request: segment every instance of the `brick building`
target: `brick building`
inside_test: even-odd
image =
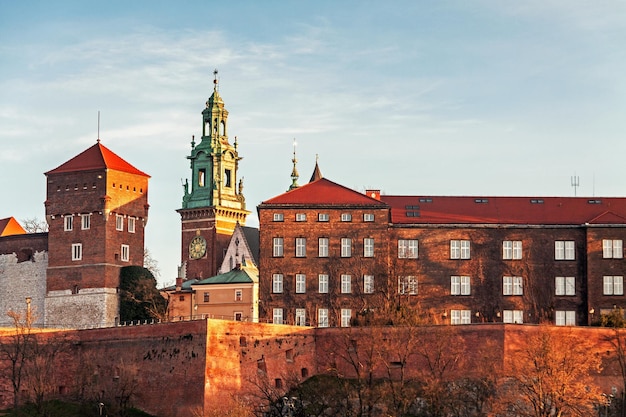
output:
[[[373,190],[362,194],[321,177],[317,165],[312,181],[258,205],[260,224],[260,317],[279,323],[324,326],[347,326],[367,313],[385,308],[407,306],[436,323],[463,324],[482,322],[553,323],[559,325],[586,325],[615,308],[625,308],[623,278],[626,267],[623,257],[623,242],[626,237],[626,198],[500,197],[389,196]]]

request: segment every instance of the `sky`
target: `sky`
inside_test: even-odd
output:
[[[229,113],[229,141],[237,135],[247,208],[252,212],[246,225],[257,226],[256,205],[288,190],[295,138],[300,184],[308,182],[317,158],[324,177],[359,191],[375,188],[392,195],[539,196],[625,196],[626,111],[626,1],[528,0],[522,2],[449,0],[237,1],[62,1],[0,1],[0,218],[44,219],[45,173],[96,143],[99,111],[101,143],[150,176],[149,193],[150,212],[145,244],[160,268],[159,283],[173,283],[180,260],[180,216],[174,211],[182,206],[182,181],[191,175],[188,159],[192,134],[200,138],[204,104],[213,91],[213,69],[218,69],[220,94]],[[579,187],[572,187],[572,177],[578,177]]]

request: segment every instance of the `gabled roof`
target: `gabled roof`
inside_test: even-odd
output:
[[[113,152],[107,148],[98,141],[97,143],[81,153],[54,169],[45,173],[45,175],[80,171],[88,171],[108,169],[149,177],[149,175],[139,170],[130,164]]]
[[[251,253],[253,257],[254,264],[259,266],[259,259],[260,243],[259,230],[260,229],[246,226],[241,226],[242,231],[247,243]]]
[[[351,205],[374,206],[387,207],[385,203],[324,178],[311,182],[273,198],[262,202],[261,205],[298,205],[302,204],[309,205]]]
[[[397,196],[381,195],[381,200],[391,205],[392,222],[398,224],[511,224],[556,225],[608,224],[626,224],[626,198],[542,197],[493,197],[409,196]]]
[[[183,281],[181,287],[181,292],[187,292],[191,291],[191,285],[195,284],[198,280],[196,279],[189,279]],[[163,288],[161,291],[176,291],[176,284]]]
[[[234,269],[228,272],[221,274],[195,282],[194,285],[207,285],[218,284],[251,283],[255,281],[253,278],[245,268],[239,269]]]
[[[14,217],[8,217],[10,218],[0,219],[0,237],[15,235],[25,234],[27,233]]]

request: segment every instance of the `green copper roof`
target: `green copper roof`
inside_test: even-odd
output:
[[[234,269],[230,271],[213,277],[211,277],[198,281],[193,285],[205,285],[218,284],[241,283],[253,283],[254,281],[247,271],[240,269]]]

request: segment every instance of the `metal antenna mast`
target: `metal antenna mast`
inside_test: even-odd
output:
[[[571,177],[571,185],[574,189],[574,194],[576,198],[577,195],[577,189],[580,185],[579,176],[574,175],[574,176]]]

